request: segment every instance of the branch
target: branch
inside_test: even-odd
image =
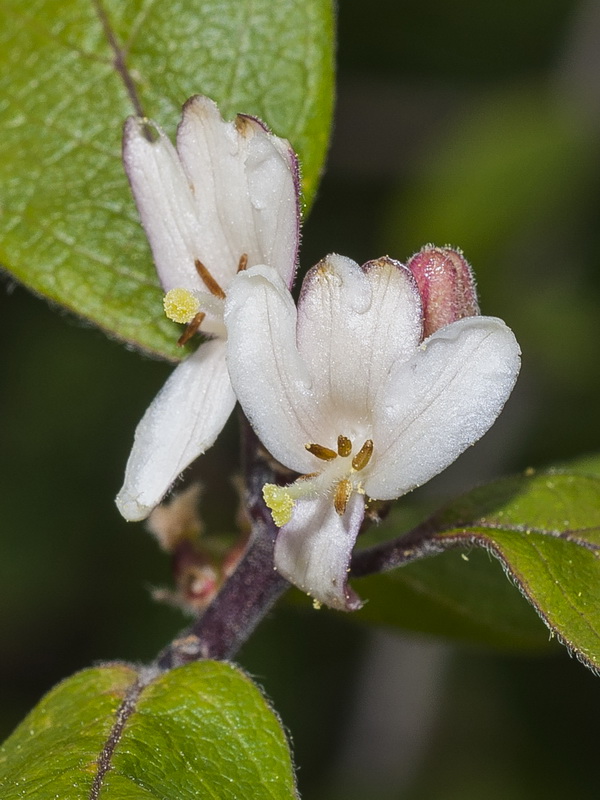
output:
[[[248,547],[235,571],[225,583],[213,601],[197,620],[159,654],[155,664],[163,671],[193,661],[206,658],[222,660],[232,658],[290,584],[274,569],[274,545],[278,531],[262,498],[263,484],[278,480],[275,471],[247,422],[243,419],[243,463],[247,496],[247,510],[252,530]]]
[[[440,532],[427,520],[399,537],[359,551],[354,554],[351,562],[350,577],[364,577],[368,575],[386,572],[416,560],[435,555],[457,544],[434,539],[435,534]]]

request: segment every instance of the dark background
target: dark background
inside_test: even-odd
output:
[[[425,242],[460,245],[476,270],[483,312],[503,317],[516,332],[524,353],[522,376],[497,434],[428,490],[443,497],[497,473],[554,463],[599,449],[598,378],[599,239],[600,9],[597,3],[562,0],[508,0],[497,4],[471,0],[340,0],[338,108],[328,170],[303,235],[303,269],[330,251],[340,252],[361,262],[387,253],[403,261]],[[143,358],[5,280],[0,296],[1,420],[0,470],[2,533],[0,538],[2,734],[6,734],[56,681],[94,662],[116,659],[149,661],[185,622],[179,612],[151,601],[149,588],[169,584],[168,563],[142,525],[125,524],[114,506],[135,425],[172,367]],[[475,800],[597,797],[597,721],[600,711],[600,683],[565,652],[539,659],[491,653],[426,639],[363,629],[344,616],[312,611],[308,605],[277,608],[238,658],[266,690],[293,739],[300,786],[305,798],[368,800]],[[236,421],[198,467],[206,485],[203,509],[212,530],[231,530],[231,490],[225,465],[235,458]]]

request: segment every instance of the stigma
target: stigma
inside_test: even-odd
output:
[[[188,324],[194,319],[200,308],[200,302],[196,296],[186,289],[182,288],[172,288],[165,296],[163,300],[163,305],[166,316],[173,321],[182,324]]]
[[[282,527],[291,521],[297,499],[323,494],[330,495],[336,512],[341,516],[345,513],[349,500],[354,492],[364,493],[359,474],[370,462],[373,451],[373,440],[367,439],[353,457],[353,443],[347,436],[339,435],[337,441],[337,446],[335,450],[317,443],[309,443],[305,445],[306,450],[324,463],[322,471],[301,476],[295,482],[286,486],[267,484],[263,487],[263,498],[272,515],[273,520],[278,527]]]

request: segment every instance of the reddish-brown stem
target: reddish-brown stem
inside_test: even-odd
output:
[[[275,570],[273,555],[275,540],[278,531],[262,498],[262,489],[265,483],[276,481],[277,477],[270,461],[266,456],[245,418],[242,423],[244,446],[244,472],[246,476],[247,510],[252,530],[247,550],[233,573],[227,580],[215,598],[202,615],[159,654],[156,663],[159,668],[165,670],[202,658],[221,659],[232,658],[276,601],[289,587],[289,583]]]

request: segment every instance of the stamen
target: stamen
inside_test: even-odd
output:
[[[198,312],[192,320],[187,326],[185,330],[178,340],[177,345],[181,347],[185,346],[187,343],[195,334],[199,329],[206,315],[204,312]]]
[[[342,435],[338,435],[337,446],[339,456],[344,457],[349,456],[352,450],[352,444],[351,440],[346,437]]]
[[[370,461],[373,451],[373,440],[367,439],[360,450],[352,460],[352,467],[358,471],[362,470]]]
[[[248,262],[248,256],[245,252],[240,257],[237,271],[240,272],[246,270]]]
[[[338,454],[331,449],[315,443],[305,444],[306,451],[307,450],[318,458],[325,461],[330,461],[336,458]]]
[[[198,312],[199,306],[199,300],[189,291],[183,288],[173,288],[165,296],[163,300],[163,305],[166,316],[173,321],[180,323],[190,323]]]
[[[347,479],[342,479],[336,486],[334,496],[334,506],[336,511],[340,516],[344,514],[353,489],[351,481]]]
[[[194,263],[197,271],[200,277],[206,286],[209,292],[220,299],[225,299],[226,296],[223,290],[208,270],[199,259],[196,259]]]
[[[295,502],[285,486],[283,487],[272,484],[266,484],[263,488],[263,498],[267,506],[271,511],[272,517],[276,526],[281,527],[288,523],[291,519]]]

